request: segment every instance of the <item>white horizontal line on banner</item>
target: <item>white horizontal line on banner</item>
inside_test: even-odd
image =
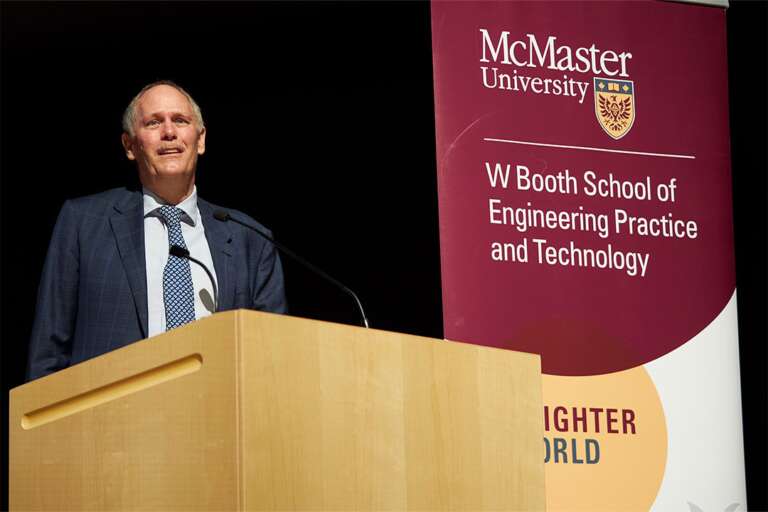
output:
[[[592,151],[616,153],[649,156],[688,159],[695,159],[695,156],[691,155],[670,154],[646,152],[632,151],[582,146],[564,145],[513,140],[493,138],[483,138],[484,141],[537,146],[548,147],[571,149],[576,149]]]

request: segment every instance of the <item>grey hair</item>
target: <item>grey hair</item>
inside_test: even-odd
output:
[[[134,129],[134,124],[136,116],[136,108],[141,97],[151,88],[161,85],[166,85],[174,88],[186,97],[192,107],[195,120],[199,132],[202,132],[204,125],[201,109],[189,93],[180,86],[169,80],[161,80],[149,84],[142,88],[140,92],[134,97],[125,110],[122,119],[122,123],[123,131],[127,133],[131,136],[135,136]]]

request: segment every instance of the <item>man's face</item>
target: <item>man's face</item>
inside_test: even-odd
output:
[[[194,178],[198,154],[202,155],[205,150],[205,131],[197,126],[191,104],[183,94],[173,87],[166,85],[158,85],[145,92],[137,104],[134,122],[134,135],[123,134],[122,141],[128,158],[137,162],[140,182],[152,190],[152,184],[168,178]]]

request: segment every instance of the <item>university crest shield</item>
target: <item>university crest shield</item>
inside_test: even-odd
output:
[[[614,139],[619,139],[628,133],[632,126],[635,118],[636,105],[634,91],[634,85],[632,81],[598,78],[594,77],[594,90],[595,112],[598,122],[607,134]]]

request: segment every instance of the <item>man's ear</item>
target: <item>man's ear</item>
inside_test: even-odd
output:
[[[197,151],[198,155],[200,155],[204,154],[205,150],[205,143],[206,131],[205,127],[203,127],[199,135],[199,137],[197,143]]]
[[[129,160],[135,160],[135,155],[133,149],[133,141],[130,135],[124,132],[121,137],[121,141],[125,151],[126,155]]]

